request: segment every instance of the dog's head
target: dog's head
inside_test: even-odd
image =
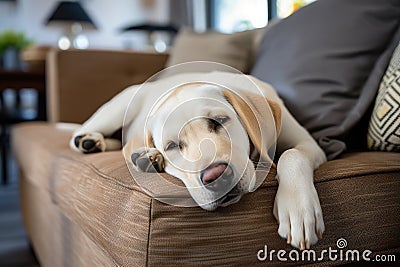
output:
[[[194,200],[204,209],[211,210],[239,201],[242,195],[254,190],[256,180],[255,169],[253,161],[255,156],[259,160],[272,164],[272,161],[268,155],[268,150],[275,142],[281,126],[281,112],[278,104],[272,101],[266,100],[263,96],[243,91],[232,91],[217,85],[206,83],[191,83],[180,86],[162,99],[149,118],[146,131],[148,135],[145,142],[148,149],[157,150],[164,160],[162,166],[164,171],[178,178],[184,183]]]

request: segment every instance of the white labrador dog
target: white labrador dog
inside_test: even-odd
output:
[[[124,155],[130,159],[137,170],[151,172],[165,172],[180,179],[185,185],[193,198],[203,209],[211,210],[237,202],[243,194],[253,191],[259,184],[256,175],[254,160],[273,165],[269,151],[276,144],[280,157],[277,164],[277,178],[279,185],[274,204],[274,214],[279,223],[278,233],[292,245],[303,250],[316,243],[324,231],[324,223],[318,196],[313,181],[313,171],[326,161],[325,154],[306,130],[293,118],[271,86],[253,77],[223,72],[182,74],[146,83],[145,91],[138,85],[127,88],[103,106],[73,134],[70,144],[72,149],[85,153],[89,153],[121,149],[121,142],[109,137],[124,124]]]

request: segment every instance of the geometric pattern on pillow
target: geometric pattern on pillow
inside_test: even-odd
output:
[[[370,121],[368,133],[368,147],[373,150],[387,151],[400,152],[400,42],[395,50],[385,74],[381,82],[372,115]]]

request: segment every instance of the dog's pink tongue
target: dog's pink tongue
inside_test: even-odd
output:
[[[202,179],[203,179],[203,183],[206,185],[211,183],[217,179],[223,174],[227,167],[225,164],[220,164],[222,165],[218,165],[211,168],[208,168],[205,172]]]

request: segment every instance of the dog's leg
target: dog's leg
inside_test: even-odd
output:
[[[124,90],[102,106],[78,129],[74,133],[72,138],[70,141],[70,147],[74,150],[85,153],[91,153],[115,150],[119,150],[122,146],[120,140],[112,139],[108,137],[123,126],[124,118],[126,110],[130,102],[132,96],[135,92],[137,86],[133,86]],[[133,107],[130,115],[135,116],[135,112],[138,108]]]
[[[70,147],[75,150],[82,152],[86,154],[88,153],[92,153],[108,151],[118,150],[122,148],[121,141],[117,139],[107,138],[104,137],[103,134],[96,132],[92,132],[81,135],[75,135],[70,141]]]
[[[283,122],[281,134],[278,141],[278,147],[282,147],[285,151],[281,156],[278,162],[277,169],[277,177],[279,185],[274,204],[274,214],[279,224],[278,234],[285,239],[293,246],[302,249],[307,249],[321,238],[325,228],[319,198],[313,182],[313,171],[323,163],[327,161],[324,153],[307,131],[290,115],[288,111],[284,107],[283,114]]]

